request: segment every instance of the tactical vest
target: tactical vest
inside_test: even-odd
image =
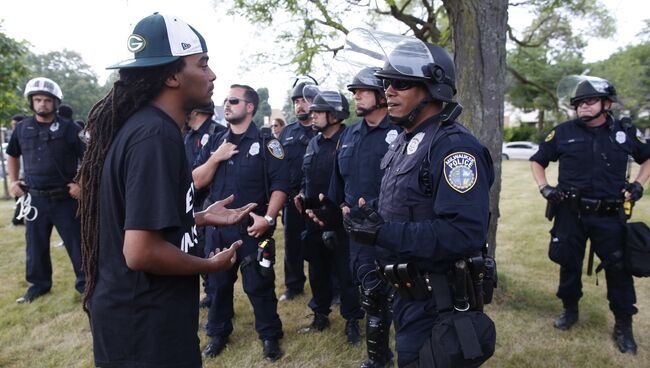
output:
[[[437,119],[423,130],[424,135],[417,145],[413,144],[419,133],[414,136],[410,141],[406,141],[406,133],[402,132],[389,147],[387,152],[382,161],[380,167],[385,172],[382,180],[378,205],[379,211],[385,221],[414,222],[434,219],[433,207],[435,200],[434,196],[436,180],[432,180],[432,175],[440,175],[440,172],[430,172],[430,152],[433,146],[443,138],[464,132],[464,128],[454,123],[440,126]],[[414,150],[408,146],[417,146]]]
[[[74,149],[75,142],[68,142],[69,137],[77,138],[77,133],[70,134],[67,129],[74,129],[75,125],[68,121],[58,118],[46,128],[30,117],[22,122],[22,127],[19,132],[19,141],[23,157],[25,178],[27,185],[36,189],[47,189],[65,186],[72,181],[77,172],[78,160],[77,154]]]

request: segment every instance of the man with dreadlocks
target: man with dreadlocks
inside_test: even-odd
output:
[[[108,67],[119,70],[120,77],[107,96],[98,102],[91,111],[87,125],[90,141],[79,176],[82,187],[81,209],[83,266],[87,281],[83,308],[89,313],[96,366],[104,367],[127,366],[150,367],[202,367],[198,331],[199,273],[215,272],[229,268],[236,260],[237,241],[229,248],[207,258],[197,257],[196,225],[220,225],[236,223],[249,213],[255,204],[229,210],[224,207],[235,199],[231,197],[216,203],[203,212],[193,213],[194,190],[189,166],[185,157],[181,131],[186,115],[194,108],[209,102],[216,77],[209,66],[205,41],[198,32],[178,18],[156,13],[139,21],[128,41],[128,48],[135,54],[133,59]]]

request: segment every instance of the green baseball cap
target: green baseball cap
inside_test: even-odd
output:
[[[138,22],[127,41],[127,47],[129,51],[134,53],[134,57],[108,67],[106,69],[144,68],[172,63],[182,57],[200,53],[207,52],[207,48],[204,38],[192,27],[177,17],[169,15],[160,14],[156,12]]]

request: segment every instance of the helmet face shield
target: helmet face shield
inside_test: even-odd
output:
[[[311,84],[308,84],[303,87],[302,92],[302,98],[306,101],[311,105],[313,102],[316,96],[321,92],[319,87],[315,85]]]
[[[351,64],[361,67],[382,67],[374,75],[382,79],[419,81],[425,84],[430,95],[434,99],[446,102],[452,102],[456,91],[455,86],[455,68],[452,58],[444,49],[435,45],[426,43],[413,37],[368,30],[357,28],[348,33],[343,51],[340,57]]]
[[[588,98],[597,97],[606,98],[613,102],[617,102],[616,91],[609,81],[605,79],[597,77],[582,75],[571,75],[563,78],[558,84],[557,93],[560,106],[570,109],[575,108],[580,101]]]
[[[327,112],[339,120],[344,120],[349,117],[349,105],[345,97],[337,91],[327,90],[325,91],[321,91],[314,97],[309,109],[312,112]]]

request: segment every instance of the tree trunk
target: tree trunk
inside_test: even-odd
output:
[[[506,65],[506,33],[508,0],[442,0],[447,11],[452,29],[454,49],[454,58],[457,70],[456,83],[459,92],[458,99],[465,109],[459,120],[474,133],[479,140],[489,149],[494,160],[495,181],[490,194],[491,219],[488,236],[489,250],[493,256],[496,248],[496,232],[499,215],[499,197],[501,186],[501,152],[502,148]]]
[[[542,132],[544,129],[545,111],[542,109],[541,108],[538,112],[537,130],[538,132]]]

